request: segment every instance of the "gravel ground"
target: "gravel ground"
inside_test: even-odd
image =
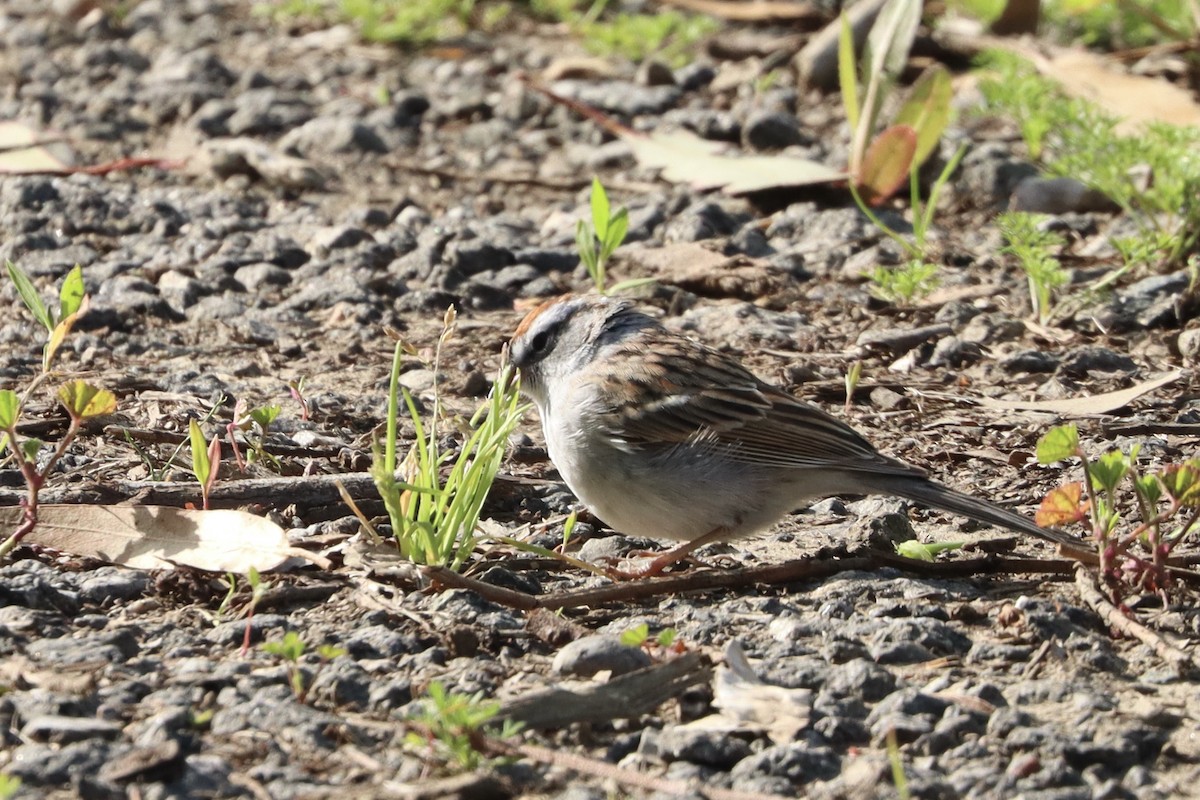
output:
[[[1026,282],[1002,257],[993,214],[1033,170],[1004,124],[965,115],[942,147],[971,146],[937,221],[944,289],[917,308],[888,307],[869,296],[863,273],[901,254],[840,195],[808,191],[745,200],[669,186],[635,165],[629,148],[521,83],[583,54],[560,30],[528,24],[426,54],[358,44],[347,29],[308,30],[254,15],[248,2],[142,0],[118,18],[80,4],[9,0],[0,7],[0,119],[18,119],[65,135],[84,166],[142,154],[181,160],[172,168],[0,179],[0,257],[17,261],[45,290],[79,262],[93,300],[61,363],[114,390],[120,403],[115,424],[161,434],[135,446],[110,428],[89,430],[69,452],[51,488],[77,498],[155,478],[187,480],[169,441],[218,402],[227,422],[236,400],[284,405],[271,444],[308,449],[282,460],[285,475],[349,474],[367,469],[372,429],[382,420],[392,326],[428,352],[451,302],[462,315],[444,361],[448,405],[467,411],[485,394],[503,342],[531,300],[587,287],[572,244],[593,172],[630,211],[629,240],[614,277],[659,276],[640,299],[673,327],[742,356],[763,376],[842,415],[844,369],[861,359],[865,378],[847,415],[886,452],[925,466],[950,484],[1027,511],[1069,472],[1037,465],[1030,454],[1053,415],[980,410],[963,396],[1049,399],[1122,389],[1196,358],[1180,274],[1145,277],[1050,329],[1026,324]],[[256,502],[336,566],[281,574],[247,623],[245,588],[225,611],[219,577],[184,569],[149,574],[23,547],[0,570],[0,771],[21,778],[20,798],[665,797],[733,789],[747,796],[896,798],[886,743],[892,730],[912,797],[1147,798],[1196,796],[1200,741],[1194,682],[1140,642],[1118,636],[1084,599],[1069,573],[931,575],[878,564],[869,555],[896,538],[966,539],[1049,559],[1048,548],[888,500],[826,501],[794,515],[761,541],[703,551],[707,561],[760,565],[814,556],[866,558],[814,578],[589,602],[554,615],[512,608],[465,589],[418,590],[409,571],[356,560],[357,524],[337,501],[304,490]],[[611,63],[612,75],[559,79],[552,87],[643,129],[674,125],[769,152],[786,146],[832,164],[846,158],[838,99],[797,89],[790,75],[754,90],[744,62],[704,55],[676,71]],[[432,682],[501,701],[512,716],[539,721],[523,738],[546,749],[445,784],[455,770],[410,741],[405,723]],[[486,512],[494,524],[552,545],[573,502],[548,461],[531,414]],[[1080,420],[1084,442],[1095,451],[1139,442],[1149,464],[1178,460],[1194,453],[1195,382],[1188,374],[1115,416]],[[494,550],[471,567],[483,582],[548,598],[606,581]],[[9,285],[0,288],[0,386],[23,388],[39,368],[37,339]],[[1128,222],[1107,212],[1070,212],[1055,218],[1078,257],[1077,281],[1093,277]],[[1173,606],[1130,598],[1145,622],[1185,646],[1199,634],[1193,592],[1181,586]],[[516,702],[549,687],[595,692],[648,673],[654,686],[649,708],[600,695],[601,712],[587,717],[578,698]],[[289,630],[304,637],[306,697],[295,696],[285,663],[256,646]],[[780,64],[781,29],[725,28],[709,53],[752,44]],[[639,624],[678,632],[674,648],[623,646],[615,637]],[[631,548],[590,521],[576,534],[590,559]],[[687,270],[678,253],[695,243],[736,259],[720,271]],[[53,440],[65,424],[49,402],[34,398],[27,414],[38,435]],[[751,675],[707,668],[734,644],[750,658]],[[432,376],[413,359],[404,382],[428,402]],[[311,415],[303,418],[286,387],[304,377]],[[6,504],[15,502],[18,474],[0,468]],[[760,710],[737,719],[729,706],[751,694]],[[346,651],[325,665],[311,651],[323,643]]]

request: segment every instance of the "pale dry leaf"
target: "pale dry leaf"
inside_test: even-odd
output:
[[[724,664],[717,667],[713,687],[714,697],[712,705],[720,710],[721,714],[703,718],[694,723],[697,727],[724,729],[764,730],[773,741],[779,743],[792,742],[796,734],[807,726],[811,716],[813,694],[811,690],[789,688],[766,683],[759,678],[747,659],[737,640],[728,645],[724,654]]]
[[[640,164],[646,167],[662,169],[661,178],[672,182],[688,184],[701,191],[721,188],[727,194],[735,195],[777,188],[801,186],[845,180],[848,174],[819,163],[798,158],[781,156],[736,156],[724,155],[725,144],[704,139],[685,131],[664,132],[642,135],[631,131],[621,136],[630,146]]]
[[[60,138],[40,133],[34,129],[21,123],[10,121],[0,121],[0,174],[24,174],[61,172],[70,169],[69,156]],[[61,152],[56,154],[52,149]]]
[[[1009,401],[983,397],[973,398],[978,404],[987,407],[1008,410],[1023,410],[1055,413],[1070,417],[1084,417],[1108,414],[1125,406],[1140,397],[1180,378],[1184,373],[1180,369],[1139,384],[1126,389],[1089,396],[1045,401]]]
[[[1101,56],[1082,50],[1061,50],[1046,58],[1035,58],[1034,62],[1043,74],[1060,84],[1069,95],[1093,102],[1104,110],[1123,119],[1116,129],[1118,133],[1127,134],[1137,132],[1145,123],[1162,122],[1178,125],[1200,126],[1200,109],[1191,92],[1160,79],[1130,74],[1114,67]]]
[[[274,570],[291,557],[299,557],[317,563],[324,561],[310,552],[290,546],[285,530],[267,518],[236,510],[191,510],[160,506],[114,506],[51,504],[38,507],[38,525],[23,541],[78,555],[138,569],[163,569],[179,564],[216,572],[247,573],[251,567],[262,573]],[[19,523],[24,510],[11,507],[0,509],[0,527],[11,530]]]

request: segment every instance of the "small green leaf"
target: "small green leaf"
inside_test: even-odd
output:
[[[60,320],[65,318],[77,312],[81,308],[85,292],[85,288],[82,276],[82,267],[77,263],[66,275],[60,288]]]
[[[909,540],[895,545],[896,554],[906,558],[930,562],[934,561],[937,554],[941,552],[960,549],[964,546],[965,542],[942,542],[922,543],[915,540]]]
[[[1054,463],[1079,454],[1080,447],[1077,427],[1073,422],[1053,428],[1041,437],[1037,443],[1036,454],[1039,463],[1045,465]]]
[[[22,301],[35,318],[48,332],[53,330],[55,323],[52,315],[26,273],[11,261],[6,261],[6,268],[10,277],[13,282]]]
[[[625,207],[621,207],[611,220],[606,236],[603,241],[602,252],[602,258],[607,260],[612,254],[623,242],[629,227],[628,211]]]
[[[189,422],[189,435],[192,454],[193,473],[202,487],[207,486],[211,470],[211,466],[208,455],[208,443],[197,421],[192,418]]]
[[[333,645],[326,644],[318,647],[317,652],[319,657],[324,661],[330,661],[341,656],[347,654],[347,649]]]
[[[1128,472],[1130,465],[1126,456],[1119,451],[1111,451],[1100,456],[1089,468],[1093,483],[1093,488],[1108,492],[1113,491]]]
[[[590,200],[592,223],[598,239],[602,242],[606,240],[610,219],[610,206],[605,189],[598,178],[594,177],[591,189]]]
[[[657,642],[661,647],[666,648],[670,647],[675,641],[677,637],[677,631],[673,628],[668,627],[661,631],[657,638]]]
[[[578,519],[578,511],[572,510],[565,521],[563,529],[562,549],[565,551],[576,526]]]
[[[58,391],[58,399],[73,418],[83,419],[114,413],[117,407],[115,396],[110,392],[90,384],[83,380],[75,380],[64,384]]]
[[[20,403],[18,395],[13,390],[0,390],[0,429],[11,431],[15,426],[19,415]]]
[[[273,404],[251,409],[248,415],[261,427],[265,430],[273,422],[277,419],[282,410],[281,406],[277,404]]]
[[[306,648],[304,640],[294,631],[287,631],[281,640],[264,643],[261,648],[267,653],[278,656],[287,661],[298,662]]]
[[[844,11],[840,18],[841,25],[838,50],[839,83],[849,128],[852,132],[857,128],[859,116],[858,85],[855,64],[855,52],[852,28]]]
[[[1159,478],[1166,493],[1175,501],[1184,506],[1200,506],[1200,460],[1192,459],[1180,465],[1169,467],[1160,474]]]
[[[44,445],[42,440],[35,438],[29,438],[21,442],[21,447],[22,453],[26,461],[36,461],[38,454]]]
[[[624,645],[631,647],[639,647],[649,638],[649,626],[645,622],[621,633],[620,642]]]
[[[1134,482],[1135,490],[1142,498],[1148,508],[1153,509],[1162,497],[1163,488],[1156,475],[1138,475]]]

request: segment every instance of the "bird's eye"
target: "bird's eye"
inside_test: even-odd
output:
[[[543,354],[549,344],[550,336],[548,331],[543,330],[535,335],[530,342],[530,350],[531,354],[538,355]]]

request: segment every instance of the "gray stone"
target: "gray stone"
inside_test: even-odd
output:
[[[21,735],[29,740],[62,745],[94,739],[117,739],[121,734],[121,726],[106,720],[64,716],[47,716],[32,717],[21,729]]]
[[[620,675],[650,666],[652,662],[648,654],[640,648],[623,645],[616,636],[602,635],[592,635],[573,641],[562,648],[555,656],[551,669],[555,674],[580,677],[590,677],[601,671],[609,671],[614,675]]]

